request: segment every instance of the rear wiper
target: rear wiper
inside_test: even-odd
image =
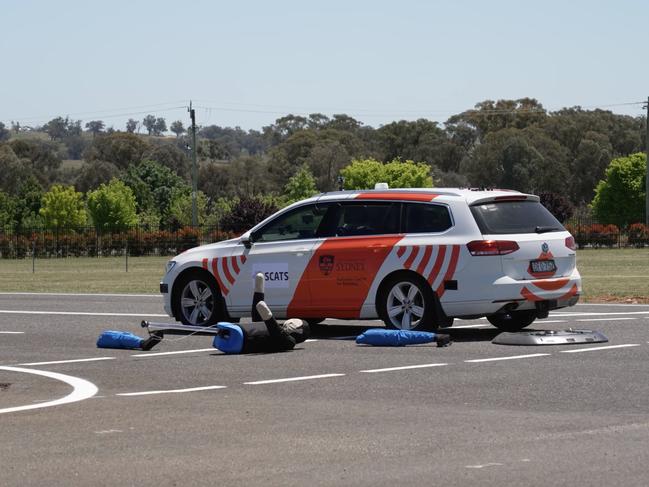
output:
[[[555,231],[559,231],[560,229],[556,227],[548,226],[536,226],[534,231],[536,232],[534,233],[545,233]]]

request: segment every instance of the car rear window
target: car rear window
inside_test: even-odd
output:
[[[471,211],[482,234],[506,234],[539,233],[566,231],[562,225],[545,207],[538,202],[532,201],[501,201],[478,204],[471,206]]]
[[[442,232],[448,229],[452,226],[452,221],[447,206],[418,203],[407,203],[405,206],[405,233],[437,233]]]

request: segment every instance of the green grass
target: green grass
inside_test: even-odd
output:
[[[649,303],[649,248],[637,249],[583,249],[577,251],[577,266],[582,276],[584,297],[583,301],[599,302],[606,301],[633,301]]]
[[[0,260],[0,292],[79,292],[112,293],[157,293],[159,281],[164,271],[164,264],[170,257],[132,257],[128,259],[128,272],[125,271],[126,263],[124,257],[37,259],[35,263],[35,273],[32,273],[32,263],[31,259],[15,260]],[[583,277],[584,302],[620,301],[649,302],[649,249],[585,249],[578,251],[578,267]]]
[[[103,257],[99,258],[79,258],[35,259],[35,272],[32,272],[32,259],[14,260],[0,260],[0,292],[71,292],[104,293],[158,293],[160,280],[164,273],[164,264],[170,257],[132,257],[128,259],[128,272],[126,272],[126,261],[124,257]]]

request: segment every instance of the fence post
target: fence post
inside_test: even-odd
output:
[[[36,254],[35,252],[36,244],[35,240],[32,240],[32,273],[35,273],[35,258]]]
[[[128,233],[126,238],[125,245],[125,272],[128,272]]]

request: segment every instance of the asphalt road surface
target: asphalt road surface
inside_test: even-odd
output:
[[[375,322],[342,322],[333,320],[290,353],[227,356],[212,348],[210,337],[167,337],[150,352],[98,349],[94,344],[101,331],[109,329],[129,331],[145,336],[138,323],[143,319],[166,321],[159,296],[0,294],[0,482],[3,486],[146,485],[310,486],[329,485],[407,486],[411,485],[478,486],[527,485],[646,486],[649,482],[649,305],[581,305],[554,313],[531,326],[536,329],[586,328],[601,331],[610,339],[608,343],[549,346],[505,346],[490,343],[497,333],[485,320],[457,321],[449,332],[455,341],[449,348],[436,348],[434,344],[402,348],[358,347],[351,338]]]

